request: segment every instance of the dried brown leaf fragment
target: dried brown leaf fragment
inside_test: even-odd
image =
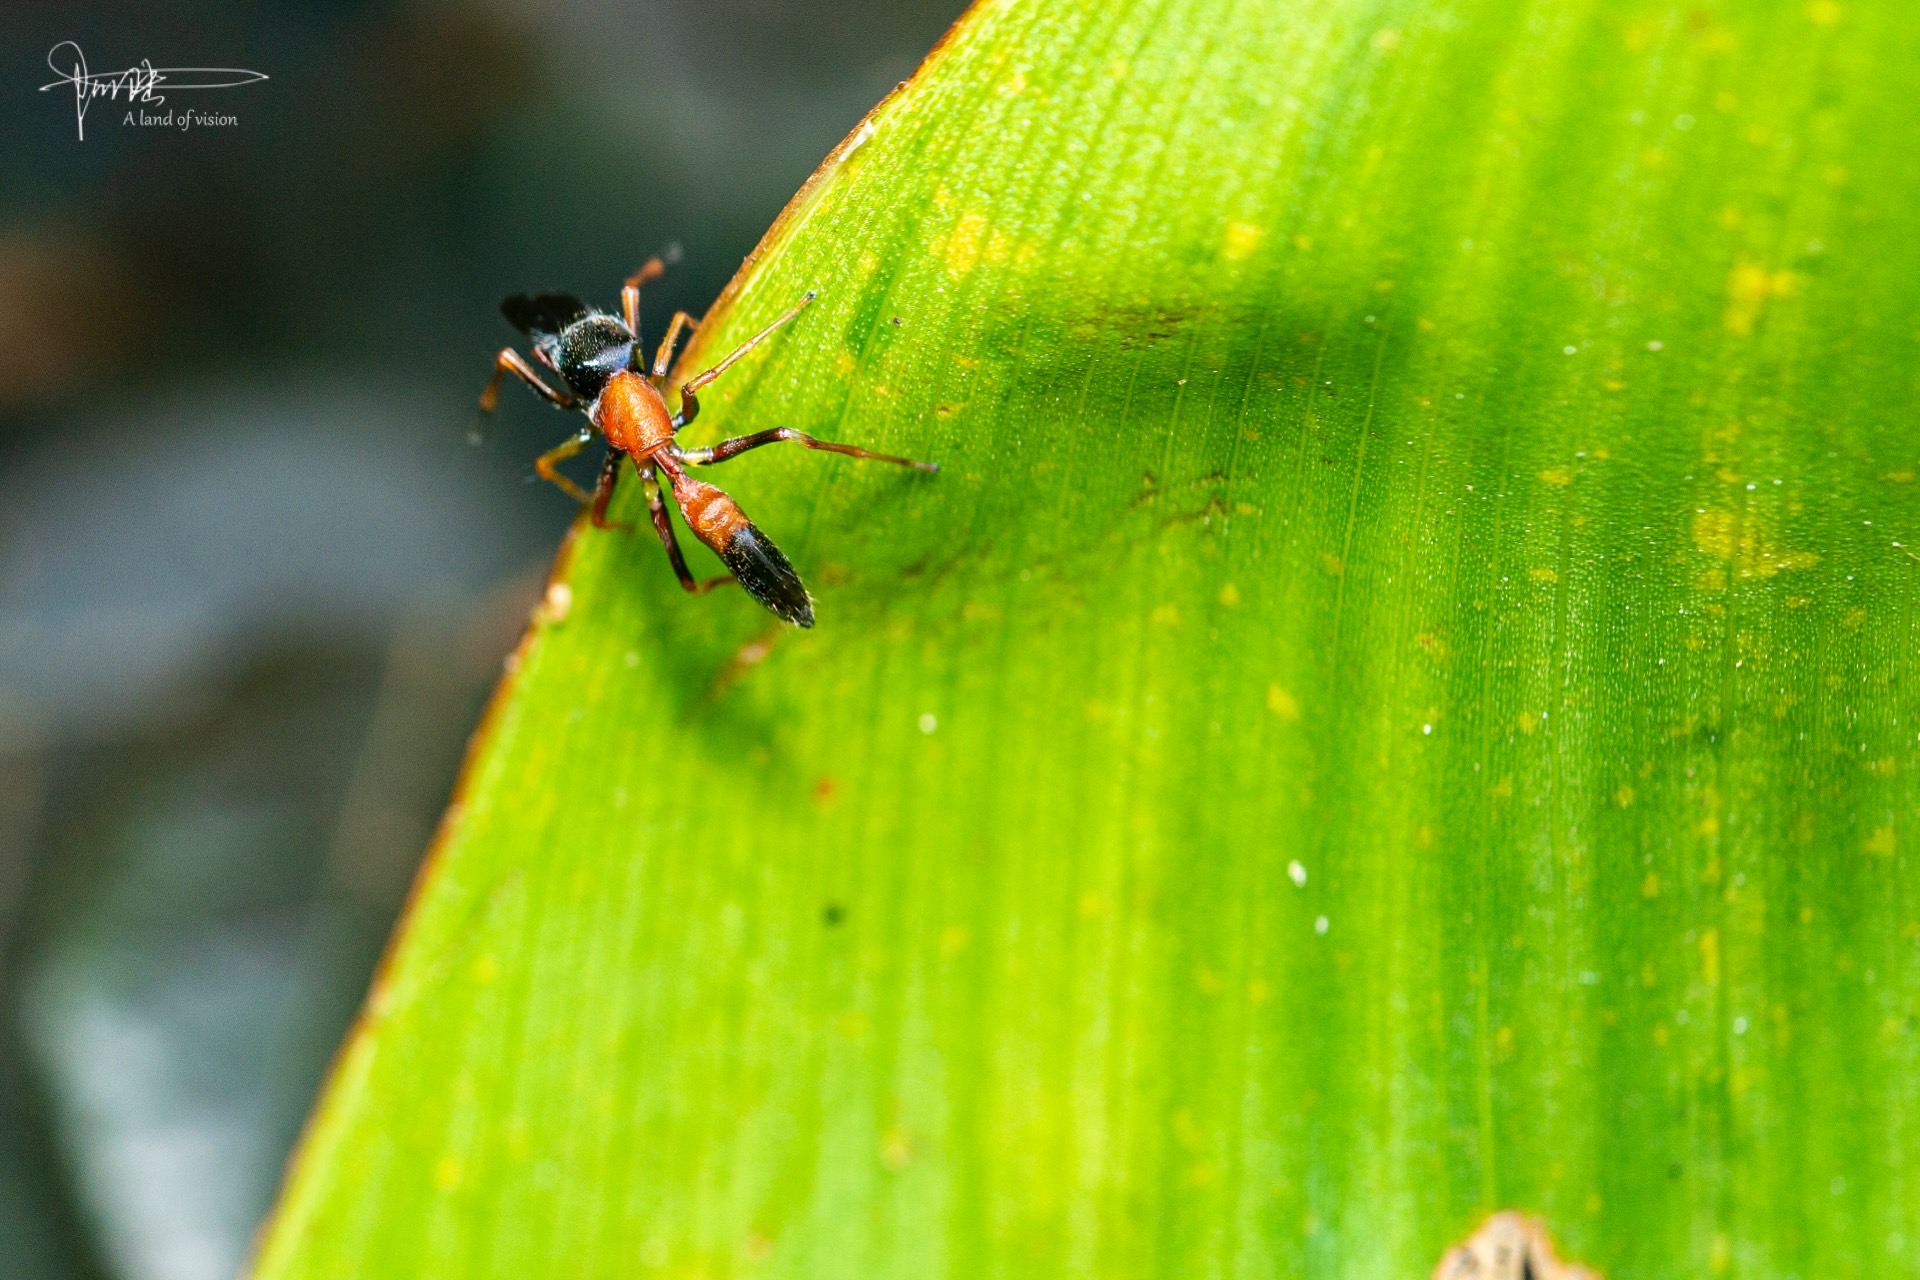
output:
[[[1597,1272],[1575,1264],[1561,1261],[1542,1222],[1513,1211],[1502,1211],[1490,1216],[1471,1237],[1449,1250],[1433,1273],[1433,1280],[1601,1280]]]

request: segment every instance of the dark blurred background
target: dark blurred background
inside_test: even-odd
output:
[[[0,778],[0,1277],[210,1280],[235,1273],[333,1049],[357,1004],[451,784],[467,734],[533,601],[572,504],[529,478],[531,458],[566,434],[568,421],[512,386],[484,444],[468,444],[474,397],[508,331],[495,306],[507,292],[560,287],[613,307],[622,275],[670,243],[685,247],[679,266],[645,298],[652,333],[678,305],[700,314],[805,176],[958,17],[962,0],[495,0],[491,3],[16,3],[0,31]],[[124,126],[125,103],[95,102],[79,141],[71,91],[46,91],[49,49],[71,39],[91,68],[227,66],[266,72],[262,85],[171,96],[165,106],[234,115],[237,125],[189,130]]]

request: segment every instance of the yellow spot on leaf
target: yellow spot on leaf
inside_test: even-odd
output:
[[[1180,616],[1177,608],[1171,604],[1164,604],[1154,609],[1150,615],[1150,621],[1155,625],[1171,627],[1179,625]]]
[[[1344,562],[1340,557],[1330,553],[1323,553],[1322,558],[1323,567],[1328,574],[1334,576],[1341,576],[1344,572],[1345,567]]]
[[[1490,796],[1497,800],[1503,800],[1510,799],[1513,793],[1513,780],[1510,775],[1501,779],[1490,788]]]
[[[1634,788],[1630,785],[1623,785],[1615,792],[1614,799],[1616,804],[1622,808],[1630,807],[1633,803],[1635,798]]]
[[[1390,53],[1398,49],[1402,43],[1402,33],[1398,29],[1390,28],[1385,28],[1376,32],[1370,40],[1371,47],[1378,52]]]
[[[1573,471],[1564,465],[1543,470],[1539,475],[1541,481],[1551,486],[1562,487],[1570,486],[1574,480]]]
[[[1691,531],[1697,549],[1717,558],[1734,562],[1738,576],[1770,578],[1781,572],[1808,568],[1820,562],[1818,553],[1784,549],[1773,543],[1764,525],[1757,519],[1742,520],[1738,512],[1725,509],[1707,509],[1696,513],[1692,518]]]
[[[904,1168],[912,1160],[913,1150],[910,1135],[904,1130],[896,1126],[888,1131],[883,1137],[880,1150],[880,1160],[884,1167],[896,1172]]]
[[[1266,704],[1269,710],[1284,720],[1291,722],[1298,721],[1301,714],[1300,707],[1294,695],[1278,684],[1269,684],[1266,694]]]
[[[1720,948],[1717,930],[1709,927],[1701,935],[1698,943],[1701,959],[1703,981],[1708,985],[1717,985],[1720,977]]]
[[[1750,335],[1770,300],[1790,296],[1798,290],[1800,275],[1790,270],[1772,270],[1750,260],[1744,259],[1734,264],[1727,282],[1728,304],[1723,317],[1723,325],[1730,332],[1742,336]]]
[[[1559,581],[1559,576],[1556,570],[1548,567],[1536,567],[1529,570],[1529,577],[1534,581],[1540,583],[1555,583]]]
[[[1539,716],[1532,712],[1523,712],[1517,717],[1516,726],[1520,732],[1530,735],[1535,732],[1539,724]]]
[[[1896,850],[1897,845],[1895,832],[1892,826],[1883,826],[1876,829],[1866,842],[1865,847],[1868,852],[1880,855],[1892,855]]]
[[[945,254],[945,266],[950,277],[957,280],[965,277],[978,263],[989,224],[985,215],[973,210],[962,215],[946,239]]]
[[[435,1186],[441,1190],[451,1190],[459,1185],[463,1176],[463,1164],[457,1157],[449,1154],[440,1157],[433,1167],[433,1179]]]
[[[1642,896],[1649,899],[1656,898],[1661,890],[1661,883],[1657,873],[1649,871],[1643,881],[1641,887]]]
[[[1692,523],[1692,533],[1696,546],[1702,551],[1723,559],[1730,559],[1735,552],[1739,521],[1734,512],[1726,510],[1706,510],[1696,513]]]
[[[1832,26],[1841,21],[1844,15],[1844,7],[1833,0],[1815,0],[1807,6],[1805,11],[1809,20],[1820,26]]]
[[[966,949],[970,941],[970,932],[965,926],[952,925],[945,928],[940,935],[939,946],[942,953],[949,956],[957,955]]]
[[[1240,593],[1234,583],[1228,582],[1221,587],[1217,597],[1220,604],[1229,608],[1237,606],[1241,598]]]
[[[1238,261],[1250,257],[1257,249],[1264,235],[1264,229],[1256,224],[1240,221],[1231,221],[1227,225],[1223,252],[1228,259]]]

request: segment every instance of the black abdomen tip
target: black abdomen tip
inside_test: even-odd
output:
[[[721,554],[722,560],[747,592],[785,622],[805,628],[813,627],[815,619],[810,597],[794,568],[777,547],[750,523],[743,523],[736,530]]]

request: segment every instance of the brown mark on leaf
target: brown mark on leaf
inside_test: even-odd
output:
[[[1600,1280],[1598,1273],[1576,1264],[1561,1261],[1542,1222],[1513,1211],[1495,1212],[1469,1239],[1449,1250],[1433,1273],[1433,1280]]]
[[[1215,309],[1189,305],[1159,304],[1133,299],[1092,311],[1068,327],[1069,334],[1078,344],[1116,347],[1125,350],[1140,350],[1154,347],[1172,340],[1197,318],[1204,319]]]
[[[783,628],[775,625],[762,632],[759,636],[741,645],[731,658],[715,672],[705,692],[705,697],[710,702],[719,698],[733,685],[745,677],[750,671],[768,658],[783,635]]]

